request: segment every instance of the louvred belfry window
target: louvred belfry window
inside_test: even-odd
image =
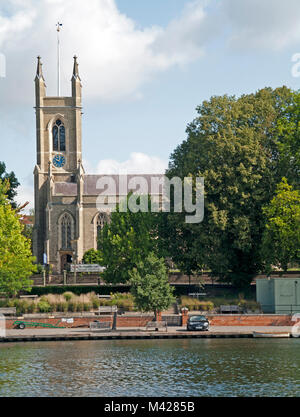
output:
[[[71,241],[72,239],[72,221],[70,215],[66,214],[65,214],[61,220],[61,249],[72,249]]]
[[[62,152],[66,151],[66,139],[65,128],[61,120],[57,120],[52,130],[53,140],[53,150]]]

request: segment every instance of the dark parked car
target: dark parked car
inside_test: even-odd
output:
[[[190,331],[194,330],[195,331],[199,330],[202,331],[208,331],[210,323],[206,317],[201,315],[196,315],[198,316],[193,316],[189,317],[187,324],[187,330]]]

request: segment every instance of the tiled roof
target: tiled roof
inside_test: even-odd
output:
[[[96,196],[100,194],[105,196],[122,195],[126,195],[131,191],[139,191],[140,194],[157,194],[156,190],[152,188],[152,182],[153,184],[163,178],[165,176],[158,174],[152,175],[129,175],[128,176],[122,175],[88,175],[84,176],[84,195],[89,196]],[[61,183],[55,183],[54,195],[73,196],[77,196],[77,183],[69,183],[63,182]],[[158,194],[162,194],[163,186],[160,185]]]

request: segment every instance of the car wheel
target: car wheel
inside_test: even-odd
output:
[[[19,325],[19,329],[24,330],[22,329],[26,329],[24,328],[26,327],[24,323],[20,323]]]

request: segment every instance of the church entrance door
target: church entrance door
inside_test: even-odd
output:
[[[70,265],[72,264],[72,253],[65,253],[61,255],[61,272],[62,274],[64,270],[68,270]]]

